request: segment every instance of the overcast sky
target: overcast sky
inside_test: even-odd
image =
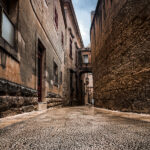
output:
[[[91,18],[91,11],[92,11],[96,9],[97,1],[99,0],[72,0],[76,14],[80,29],[84,44],[85,47],[89,45],[90,43],[90,34]]]

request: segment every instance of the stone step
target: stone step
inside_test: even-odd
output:
[[[47,103],[52,103],[59,102],[63,102],[63,99],[61,98],[48,98],[47,101]]]
[[[47,108],[59,106],[63,106],[63,102],[56,102],[54,103],[49,103],[47,104]]]
[[[51,107],[62,106],[63,104],[64,103],[62,98],[48,98],[47,101],[47,107],[50,108]]]

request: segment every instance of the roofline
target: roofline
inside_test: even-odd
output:
[[[72,0],[64,0],[64,3],[69,3],[70,9],[72,13],[74,21],[75,21],[76,28],[78,32],[79,37],[80,39],[81,47],[84,47],[84,45],[83,41],[79,27],[76,15],[74,9],[73,5]]]
[[[100,5],[101,2],[102,4],[102,0],[98,0],[97,5],[96,7],[94,16],[91,24],[90,33],[90,39],[91,37],[91,32],[93,25],[95,21],[96,16]]]

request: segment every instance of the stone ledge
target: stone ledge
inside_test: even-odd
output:
[[[13,96],[17,96],[32,97],[37,97],[37,90],[32,89],[18,84],[16,83],[14,83],[4,79],[0,79],[0,96],[4,96],[6,95]]]
[[[47,95],[46,99],[47,98],[61,98],[61,96],[57,94],[48,92]]]
[[[0,117],[2,117],[4,116],[2,115],[6,112],[6,114],[7,114],[7,111],[9,115],[10,114],[12,114],[13,110],[15,114],[17,114],[22,112],[31,111],[29,110],[35,110],[38,103],[38,98],[36,97],[25,97],[9,96],[0,96]],[[5,116],[8,116],[6,115],[4,115]],[[32,105],[32,109],[31,108]],[[9,112],[10,110],[10,113]]]
[[[18,108],[11,108],[4,111],[0,112],[0,118],[3,118],[9,116],[13,116],[19,114],[21,114],[27,112],[31,112],[35,110],[37,110],[37,105],[28,105],[30,106],[25,106]]]
[[[61,98],[49,98],[48,100],[47,98],[47,103],[62,102],[63,102],[63,99]]]

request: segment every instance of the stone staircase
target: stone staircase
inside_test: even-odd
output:
[[[61,96],[54,93],[48,93],[47,98],[46,96],[47,102],[47,108],[59,106],[63,106],[64,102],[63,98]]]
[[[63,99],[61,98],[48,98],[47,102],[47,106],[48,108],[53,107],[59,106],[63,106]]]

